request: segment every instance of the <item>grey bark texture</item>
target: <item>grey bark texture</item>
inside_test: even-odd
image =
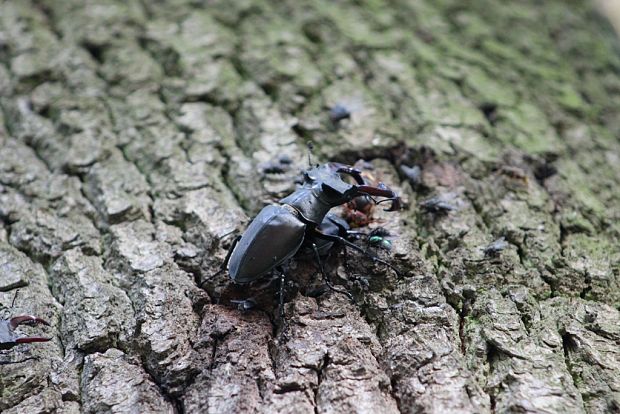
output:
[[[21,327],[22,334],[48,334],[53,341],[16,347],[0,355],[0,410],[7,413],[205,413],[620,413],[620,55],[616,37],[587,1],[331,1],[221,1],[7,0],[0,3],[0,296],[4,318],[29,313],[50,320],[51,328]],[[213,277],[233,238],[262,207],[294,191],[296,178],[307,165],[307,141],[313,142],[317,161],[373,161],[372,175],[402,194],[406,209],[396,214],[377,209],[370,227],[383,226],[392,234],[392,250],[376,252],[402,270],[400,276],[354,252],[332,254],[325,265],[334,282],[354,293],[356,303],[330,291],[318,296],[322,283],[312,259],[298,258],[287,268],[285,324],[278,317],[278,281],[234,287],[224,273]],[[436,195],[455,209],[444,214],[426,213],[419,203]],[[335,124],[328,117],[335,104],[349,108],[352,116]],[[245,313],[229,301],[253,297],[257,308]],[[506,247],[497,253],[484,249],[502,236]]]

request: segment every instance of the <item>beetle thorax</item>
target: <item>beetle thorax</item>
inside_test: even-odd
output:
[[[305,175],[305,182],[303,186],[285,198],[280,202],[296,209],[303,218],[303,219],[318,226],[322,221],[331,208],[341,205],[351,200],[357,195],[356,186],[347,183],[343,181],[338,173],[329,170],[327,166],[322,166],[309,170]]]

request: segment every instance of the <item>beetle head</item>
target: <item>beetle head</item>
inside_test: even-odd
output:
[[[309,170],[304,173],[304,180],[308,183],[320,193],[320,198],[331,206],[335,206],[343,204],[349,201],[357,195],[356,186],[348,183],[343,180],[339,173],[332,168],[327,164],[315,167]]]

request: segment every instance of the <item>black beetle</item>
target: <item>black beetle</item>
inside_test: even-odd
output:
[[[345,119],[351,119],[351,110],[346,106],[342,104],[337,104],[329,110],[329,117],[332,123],[337,124],[341,121]]]
[[[444,194],[430,198],[419,203],[420,207],[427,213],[441,214],[445,214],[451,211],[457,210],[455,206],[448,201],[449,195]]]
[[[502,236],[486,246],[483,250],[485,257],[495,257],[499,256],[500,252],[505,249],[509,246],[508,242],[504,239],[506,238]]]
[[[270,205],[263,208],[250,224],[243,234],[234,241],[217,275],[228,267],[230,277],[234,282],[242,284],[251,282],[272,271],[296,255],[304,244],[314,250],[317,260],[319,256],[319,245],[324,246],[325,241],[345,244],[394,269],[391,265],[371,255],[364,250],[338,234],[338,226],[332,217],[327,216],[330,209],[348,202],[354,198],[363,195],[382,197],[387,198],[379,202],[391,201],[391,206],[385,211],[395,211],[400,209],[400,200],[394,192],[382,183],[372,186],[366,184],[359,170],[346,165],[335,163],[329,163],[311,168],[304,172],[304,181],[301,187],[275,205]],[[357,184],[346,183],[339,174],[349,174]],[[337,230],[328,233],[320,230],[332,227]]]

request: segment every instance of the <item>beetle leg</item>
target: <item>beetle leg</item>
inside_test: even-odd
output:
[[[321,273],[324,280],[329,289],[333,291],[344,295],[348,297],[351,302],[355,303],[353,296],[345,290],[341,290],[336,288],[329,279],[326,273],[325,273],[323,264],[320,258],[319,252],[317,247],[315,243],[312,243],[312,247],[314,251],[316,260]]]
[[[281,271],[280,276],[279,297],[280,316],[282,321],[286,320],[285,319],[284,306],[284,295],[285,277],[285,273]]]
[[[225,258],[218,271],[214,274],[210,276],[206,279],[200,284],[200,287],[203,288],[207,281],[208,281],[214,278],[225,271],[226,271],[231,256],[236,246],[241,238],[241,236],[237,236],[233,241],[230,248],[229,249]]]
[[[315,229],[315,233],[316,237],[336,242],[340,242],[346,246],[358,251],[368,257],[375,262],[380,263],[390,268],[396,273],[399,278],[401,275],[397,268],[385,261],[371,254],[365,250],[351,242],[342,237],[334,235],[329,235],[321,232]]]
[[[240,240],[242,236],[237,236],[232,243],[230,248],[226,256],[224,261],[220,267],[220,268],[217,274],[226,270],[227,267],[231,256],[236,246]]]
[[[282,322],[282,331],[286,331],[287,327],[285,316],[284,303],[284,293],[285,287],[286,275],[282,268],[278,267],[276,270],[280,275],[279,298],[279,315]]]

